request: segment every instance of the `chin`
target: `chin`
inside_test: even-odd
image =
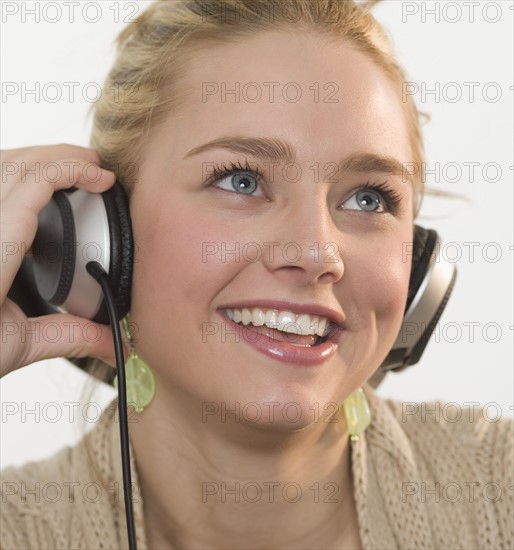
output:
[[[292,388],[289,384],[287,388],[274,385],[270,392],[262,387],[262,391],[254,391],[250,393],[240,394],[234,399],[219,403],[221,419],[224,414],[227,421],[237,421],[261,430],[283,431],[291,432],[302,430],[315,425],[326,427],[333,417],[337,421],[340,406],[332,391],[314,393],[311,388],[300,387]]]

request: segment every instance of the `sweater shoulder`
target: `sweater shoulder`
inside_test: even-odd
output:
[[[447,548],[494,548],[505,550],[513,547],[514,535],[513,491],[514,459],[514,420],[506,415],[496,404],[480,405],[472,402],[459,404],[442,400],[433,400],[425,402],[403,401],[379,397],[370,387],[364,387],[371,411],[371,423],[367,429],[361,445],[356,442],[356,456],[366,456],[365,469],[359,472],[365,481],[365,490],[380,502],[386,511],[387,520],[393,527],[395,542],[388,547]],[[410,540],[418,543],[408,546]]]
[[[28,462],[22,465],[6,467],[0,471],[1,486],[2,512],[0,516],[1,534],[0,545],[2,549],[37,548],[64,547],[66,540],[60,540],[59,535],[70,511],[66,506],[67,495],[66,490],[73,481],[72,467],[73,451],[72,447],[65,447],[46,459]]]
[[[95,461],[89,459],[88,448],[91,438],[98,429],[98,425],[73,446],[66,446],[44,460],[28,462],[22,465],[6,467],[0,471],[2,512],[0,516],[0,548],[6,550],[36,548],[68,548],[115,547],[110,538],[114,537],[115,527],[113,512],[118,495],[107,479],[100,475],[99,467],[104,466],[105,458],[99,445],[93,446]]]
[[[514,465],[514,419],[505,415],[498,404],[492,403],[484,406],[471,402],[461,404],[440,400],[433,400],[425,402],[405,402],[389,399],[381,401],[394,416],[409,442],[412,450],[418,460],[425,463],[432,471],[445,472],[450,476],[463,472],[473,473],[481,484],[496,483],[500,484],[502,493],[512,500]]]
[[[512,450],[514,441],[514,419],[505,415],[498,403],[492,403],[482,406],[475,402],[466,402],[462,404],[440,400],[434,400],[423,402],[407,402],[390,399],[381,400],[393,414],[411,440],[421,445],[432,446],[438,446],[451,440],[455,446],[464,447],[470,452],[481,452],[485,446],[505,445],[505,451]]]

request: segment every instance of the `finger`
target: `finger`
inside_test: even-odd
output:
[[[68,157],[41,163],[35,162],[29,165],[19,166],[19,171],[16,175],[16,182],[10,186],[9,192],[4,192],[3,201],[17,201],[10,204],[12,208],[19,202],[37,213],[48,203],[53,193],[59,190],[74,187],[82,188],[90,192],[104,192],[115,183],[115,174],[109,170],[103,169],[97,164],[82,159],[78,157]]]
[[[2,202],[0,206],[2,241],[2,251],[9,251],[9,254],[2,254],[2,274],[0,286],[0,295],[3,301],[19,269],[25,253],[30,247],[34,239],[37,229],[39,213],[50,200],[53,193],[57,190],[73,186],[82,187],[90,191],[104,192],[115,183],[115,175],[111,172],[101,169],[97,166],[76,158],[63,160],[55,163],[55,180],[48,179],[41,181],[38,173],[27,174],[27,182],[20,182]],[[95,167],[96,175],[91,179],[91,166]],[[64,168],[72,168],[66,174]]]
[[[92,322],[92,321],[69,314],[58,313],[34,318],[27,318],[27,328],[20,328],[20,334],[25,337],[26,352],[23,361],[24,365],[47,359],[61,357],[72,357],[76,358],[91,357],[102,358],[113,367],[116,363],[112,330],[110,326]]]
[[[78,159],[87,164],[92,163],[101,166],[101,159],[99,153],[93,149],[65,144],[58,145],[29,147],[11,150],[4,150],[0,151],[0,156],[2,171],[2,199],[9,192],[14,184],[23,178],[27,171],[37,171],[40,175],[53,171],[53,164],[56,159]]]
[[[64,143],[51,145],[34,146],[12,149],[5,149],[0,151],[0,160],[3,162],[8,162],[12,160],[21,164],[24,161],[29,164],[36,162],[46,162],[51,159],[60,158],[78,157],[87,162],[93,162],[97,164],[101,164],[101,158],[99,153],[95,149]]]

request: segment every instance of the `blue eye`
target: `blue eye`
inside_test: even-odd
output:
[[[359,189],[348,199],[343,203],[344,209],[377,214],[386,213],[397,214],[403,197],[397,192],[388,186],[386,182],[380,183],[369,183]],[[225,179],[229,180],[226,187],[219,187],[229,192],[233,191],[239,194],[261,197],[266,197],[262,194],[257,196],[255,192],[260,185],[267,189],[265,178],[258,167],[252,168],[246,160],[245,165],[230,163],[229,168],[224,165],[214,167],[211,176],[204,186],[219,186]]]
[[[258,184],[257,180],[251,174],[247,173],[233,173],[230,177],[232,178],[230,183],[234,189],[240,191],[245,194],[252,194],[255,190]]]
[[[367,212],[381,212],[385,210],[382,203],[382,198],[380,194],[370,189],[365,189],[357,192],[347,201],[343,204],[346,204],[344,205],[353,204],[357,205],[355,209],[360,209]],[[345,208],[353,209],[348,206]]]
[[[225,179],[229,179],[227,188],[221,188],[229,191],[233,190],[241,194],[253,196],[255,191],[263,180],[263,176],[259,169],[253,169],[247,163],[243,167],[240,163],[236,164],[232,163],[229,168],[224,166],[220,167],[215,167],[212,172],[209,185],[213,185],[216,183],[221,182]]]
[[[344,204],[347,209],[373,213],[384,213],[388,212],[394,215],[398,213],[399,207],[402,200],[401,195],[389,187],[384,183],[376,184],[368,183],[367,185],[356,192]],[[350,204],[355,207],[347,206]]]

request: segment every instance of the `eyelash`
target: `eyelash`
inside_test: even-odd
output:
[[[258,183],[266,188],[267,186],[264,175],[259,168],[252,168],[246,160],[244,167],[239,161],[236,163],[231,162],[228,167],[223,164],[221,167],[216,165],[212,171],[212,175],[205,184],[205,188],[212,186],[220,180],[232,175],[244,172],[248,172],[257,176]],[[356,190],[354,194],[362,191],[369,190],[379,193],[385,200],[385,212],[377,212],[377,214],[388,213],[397,214],[402,199],[401,195],[389,187],[386,182],[373,182],[370,180],[363,186]]]
[[[205,187],[209,187],[220,180],[231,175],[243,172],[248,172],[257,176],[258,183],[265,186],[265,176],[259,168],[251,168],[247,160],[246,159],[244,167],[239,161],[236,163],[231,162],[228,169],[224,164],[221,166],[215,166],[212,171],[212,174],[208,181],[205,183]]]

